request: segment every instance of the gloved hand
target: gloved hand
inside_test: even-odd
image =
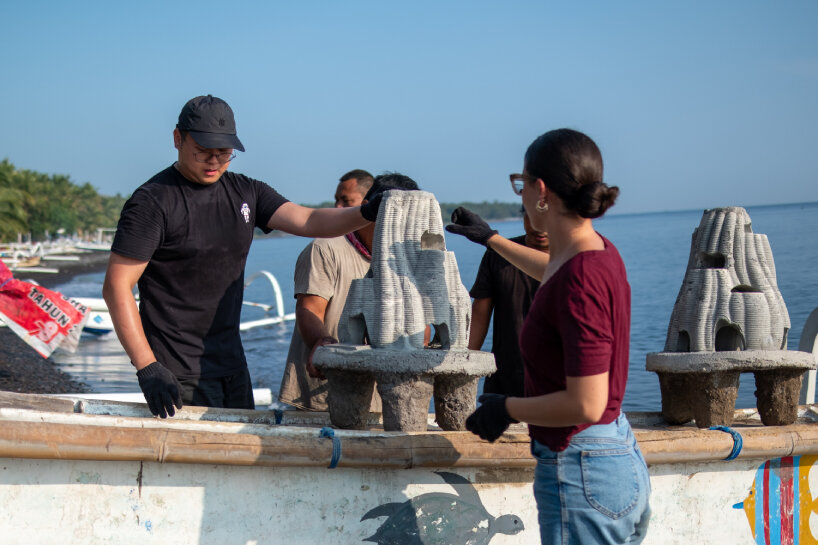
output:
[[[500,394],[490,393],[480,395],[478,401],[482,404],[466,420],[466,428],[481,438],[490,442],[496,441],[508,428],[511,423],[517,423],[518,421],[510,417],[507,411],[505,404],[507,396]]]
[[[452,223],[446,226],[447,231],[467,237],[471,241],[487,246],[488,239],[499,232],[493,229],[477,214],[463,207],[459,207],[453,211],[451,218]]]
[[[360,211],[363,218],[371,222],[376,221],[383,194],[383,192],[379,192],[374,195],[365,203],[360,206]]]
[[[179,409],[183,407],[181,396],[181,386],[175,376],[159,362],[154,362],[136,372],[140,387],[144,395],[149,408],[152,414],[164,418],[175,415],[174,405]]]

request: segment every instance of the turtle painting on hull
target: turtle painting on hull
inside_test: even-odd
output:
[[[525,529],[519,516],[508,514],[495,518],[487,512],[475,488],[468,480],[457,474],[441,471],[436,473],[457,491],[457,495],[445,493],[425,493],[404,502],[386,503],[374,508],[363,515],[362,520],[388,516],[375,533],[363,540],[383,545],[486,545],[497,534],[515,535]]]

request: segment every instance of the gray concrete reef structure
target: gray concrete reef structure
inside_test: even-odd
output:
[[[766,236],[753,233],[749,214],[740,206],[705,210],[699,227],[694,230],[687,270],[671,315],[664,352],[648,354],[646,369],[658,373],[661,390],[663,418],[671,424],[681,424],[695,418],[696,426],[729,425],[733,417],[741,372],[754,372],[759,413],[764,425],[785,425],[795,422],[802,375],[805,370],[816,368],[812,354],[786,350],[790,322],[786,306],[778,289],[772,252]]]
[[[373,241],[371,275],[353,281],[339,324],[339,345],[322,346],[316,350],[312,361],[328,378],[328,407],[333,425],[344,428],[363,428],[367,421],[368,397],[375,381],[383,402],[383,420],[385,430],[425,431],[430,398],[434,395],[437,422],[444,430],[463,430],[466,416],[474,410],[478,379],[496,370],[493,354],[468,350],[471,304],[468,292],[461,282],[454,254],[446,250],[439,205],[431,193],[419,191],[390,191],[385,193],[378,217]],[[435,334],[429,346],[424,346],[424,332],[429,325]]]

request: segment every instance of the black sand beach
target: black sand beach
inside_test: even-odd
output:
[[[13,333],[8,327],[0,328],[0,391],[8,391],[22,393],[64,393],[89,392],[90,388],[86,385],[72,380],[70,376],[64,373],[50,360],[42,357]],[[32,279],[45,287],[52,288],[79,274],[102,271],[106,267],[109,253],[105,252],[94,252],[81,255],[81,260],[77,262],[61,262],[57,265],[48,265],[59,269],[60,273],[18,273],[14,277],[24,280]]]

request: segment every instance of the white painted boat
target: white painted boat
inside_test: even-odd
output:
[[[74,247],[81,250],[90,251],[94,251],[109,252],[111,248],[113,236],[116,231],[116,228],[97,228],[95,237],[93,241],[79,241],[74,244]]]
[[[57,394],[53,397],[77,400],[84,400],[107,401],[134,403],[141,404],[145,402],[145,398],[143,392],[110,392],[106,393],[59,394]],[[271,389],[267,388],[254,388],[252,391],[256,407],[269,407],[278,402],[274,401]]]
[[[247,321],[240,324],[240,331],[244,331],[255,328],[278,324],[295,319],[295,313],[285,313],[283,299],[282,291],[278,282],[273,274],[266,270],[262,270],[253,274],[245,280],[245,289],[258,279],[265,279],[270,285],[272,292],[273,304],[267,304],[248,301],[243,301],[244,305],[260,308],[268,315],[258,320]]]
[[[74,297],[73,299],[79,303],[89,308],[90,313],[82,332],[98,335],[106,334],[112,332],[114,328],[113,322],[104,299],[100,298]]]
[[[38,255],[29,255],[17,250],[12,257],[4,257],[3,261],[13,273],[58,273],[58,269],[41,266],[42,257]]]
[[[278,324],[295,319],[295,313],[285,313],[282,292],[279,284],[274,275],[267,271],[263,270],[255,273],[248,278],[245,283],[245,289],[257,279],[264,279],[270,284],[272,295],[272,303],[263,303],[246,301],[242,304],[262,309],[267,314],[263,318],[245,321],[240,324],[240,332],[260,327]],[[83,331],[95,335],[102,335],[114,331],[114,326],[104,299],[98,298],[76,297],[75,300],[88,307],[91,312]]]
[[[536,510],[531,489],[534,464],[525,427],[517,425],[493,445],[467,432],[442,432],[431,423],[425,433],[383,432],[375,414],[369,431],[323,431],[328,419],[324,413],[222,410],[190,407],[168,420],[152,419],[144,405],[0,393],[0,523],[4,543],[51,544],[55,538],[75,543],[295,544],[433,543],[428,532],[451,532],[446,543],[539,544]],[[740,433],[744,444],[736,460],[724,461],[736,445],[730,434],[687,426],[667,428],[655,414],[633,413],[629,415],[650,468],[652,518],[646,544],[732,544],[771,543],[814,543],[818,532],[812,505],[818,490],[818,407],[802,406],[797,424],[775,428],[761,426],[751,411],[738,411],[733,429]],[[390,532],[416,531],[427,540],[389,541]],[[786,533],[798,532],[798,539],[786,541]]]

